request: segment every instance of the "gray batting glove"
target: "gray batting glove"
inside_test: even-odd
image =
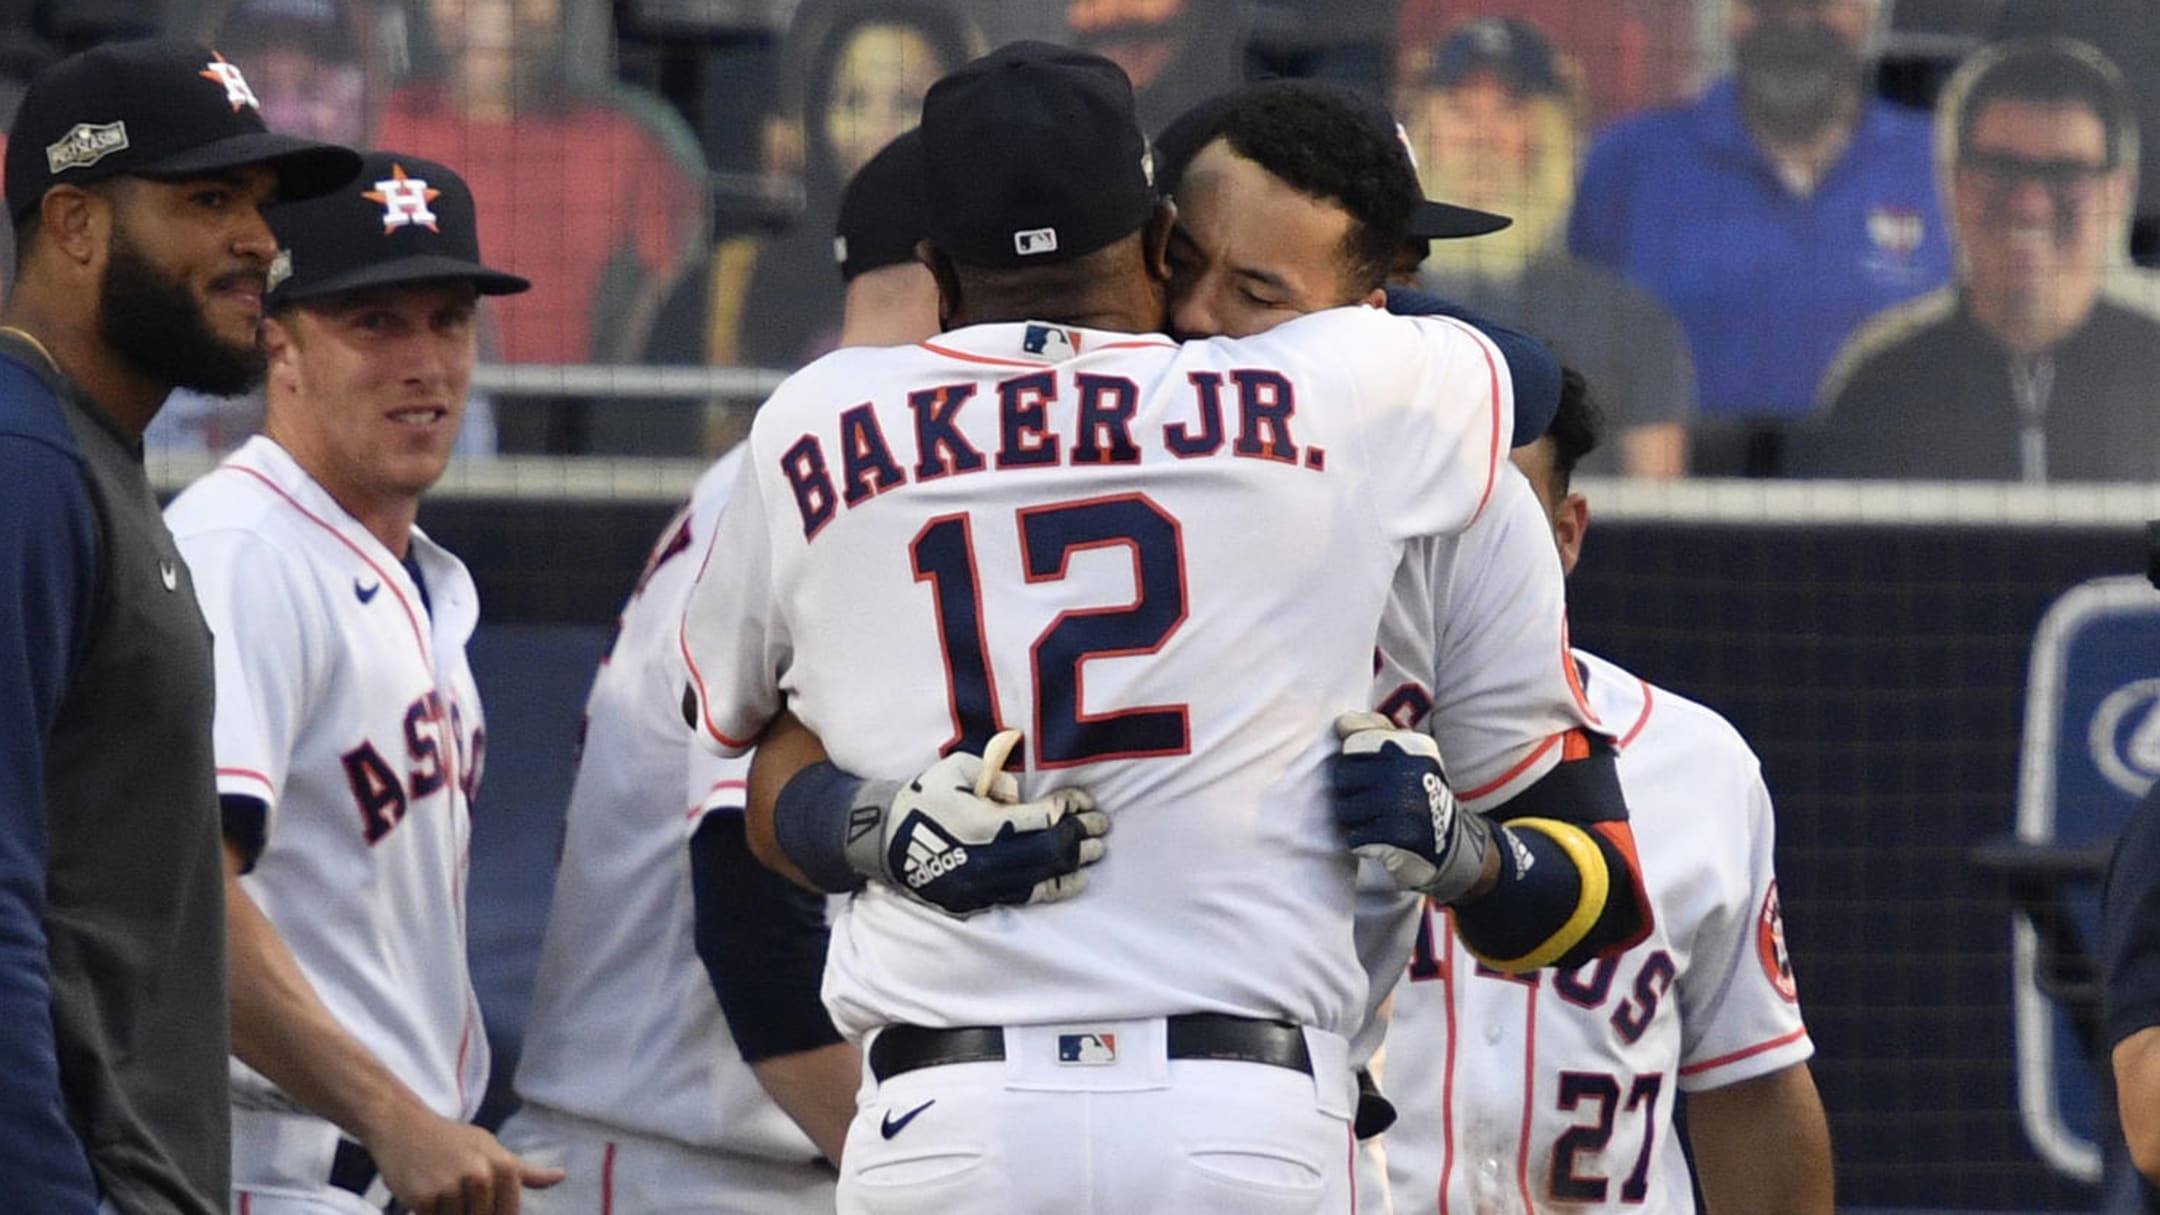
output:
[[[1074,897],[1085,888],[1084,868],[1102,860],[1109,821],[1083,789],[1059,789],[1038,800],[1019,802],[1017,779],[1002,767],[1020,735],[1006,730],[991,740],[982,757],[958,751],[943,758],[910,782],[864,781],[845,845],[850,867],[904,895],[955,916],[968,916],[994,906],[1055,902]]]
[[[1490,822],[1459,804],[1447,783],[1436,741],[1422,732],[1400,729],[1380,713],[1358,712],[1339,716],[1334,727],[1342,743],[1331,774],[1334,816],[1355,854],[1380,862],[1400,889],[1419,892],[1444,903],[1454,902],[1474,889],[1482,877],[1493,836]]]

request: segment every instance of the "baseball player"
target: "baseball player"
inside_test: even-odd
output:
[[[276,247],[262,210],[277,195],[297,197],[342,186],[359,164],[350,150],[268,133],[245,78],[208,47],[163,40],[107,43],[56,62],[29,82],[5,145],[5,200],[17,242],[0,333],[0,669],[6,672],[0,723],[0,1163],[6,1209],[43,1215],[204,1215],[224,1209],[230,1151],[221,1080],[229,1047],[220,854],[211,739],[212,649],[190,573],[161,517],[144,469],[141,437],[175,386],[237,392],[261,377],[260,293]]]
[[[833,1211],[835,1174],[860,1072],[859,1053],[842,1041],[818,999],[826,942],[823,900],[780,879],[749,855],[742,818],[748,760],[722,758],[695,744],[679,710],[686,674],[678,640],[695,568],[744,463],[739,446],[709,469],[655,546],[594,680],[517,1086],[523,1105],[503,1127],[503,1142],[528,1158],[561,1164],[569,1175],[564,1185],[528,1198],[528,1211],[590,1215],[779,1215]],[[926,338],[935,332],[936,285],[913,255],[922,233],[919,141],[910,132],[871,159],[842,193],[835,249],[847,290],[842,344],[884,344]]]
[[[932,248],[947,334],[913,348],[832,355],[800,373],[760,411],[745,472],[692,597],[684,632],[701,731],[733,750],[760,734],[786,700],[834,755],[788,782],[769,816],[752,809],[751,839],[762,860],[851,898],[835,926],[825,997],[843,1031],[868,1043],[863,1107],[850,1130],[839,1197],[842,1210],[1200,1210],[1263,1199],[1291,1211],[1347,1205],[1352,1086],[1342,1032],[1361,1009],[1364,984],[1348,949],[1351,865],[1325,795],[1333,710],[1363,700],[1387,581],[1411,538],[1459,533],[1492,499],[1512,418],[1501,361],[1468,327],[1349,309],[1299,319],[1255,340],[1184,345],[1144,335],[1162,316],[1170,210],[1156,210],[1123,74],[1100,58],[1020,43],[953,73],[929,92],[923,126]],[[1383,822],[1351,824],[1434,885],[1483,881],[1493,838],[1425,789]],[[1528,730],[1518,747],[1469,766],[1472,783],[1557,760]],[[1120,813],[1119,839],[1104,850],[1106,820],[1077,784]],[[1391,247],[1416,200],[1413,187],[1392,203]]]
[[[233,1020],[233,1205],[242,1215],[381,1210],[389,1197],[422,1212],[515,1212],[521,1185],[546,1185],[560,1174],[524,1165],[469,1120],[485,1089],[489,1057],[466,961],[464,896],[471,804],[483,766],[484,723],[463,649],[478,616],[475,592],[463,565],[414,526],[420,496],[444,471],[474,365],[476,296],[524,291],[526,282],[480,264],[471,193],[450,169],[413,157],[375,153],[348,188],[272,212],[280,253],[271,270],[263,342],[269,361],[265,431],[180,495],[166,512],[214,632],[218,694],[214,730],[224,824]]]
[[[1620,741],[1619,771],[1656,916],[1650,937],[1616,957],[1522,975],[1499,974],[1465,952],[1449,925],[1450,911],[1425,904],[1413,913],[1415,943],[1386,1034],[1386,1088],[1401,1117],[1384,1137],[1388,1187],[1395,1212],[1694,1211],[1690,1176],[1671,1118],[1680,1093],[1688,1093],[1690,1146],[1712,1215],[1828,1214],[1833,1207],[1826,1121],[1805,1060],[1812,1054],[1784,941],[1772,855],[1773,813],[1755,756],[1723,718],[1592,655],[1576,651],[1592,706]],[[1589,507],[1568,485],[1574,466],[1596,443],[1596,417],[1572,368],[1551,436],[1515,455],[1546,511],[1563,561],[1571,571],[1580,552]]]

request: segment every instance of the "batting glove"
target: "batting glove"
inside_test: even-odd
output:
[[[995,906],[1055,902],[1076,896],[1086,885],[1082,869],[1103,859],[1108,818],[1082,789],[1060,789],[1034,801],[1020,802],[1017,779],[1002,767],[1020,734],[1005,731],[991,741],[982,757],[955,751],[909,782],[865,782],[850,823],[846,850],[849,867],[907,897],[961,917]]]
[[[1447,783],[1435,741],[1425,733],[1397,728],[1387,717],[1369,711],[1344,714],[1334,724],[1341,745],[1332,770],[1333,812],[1353,852],[1381,863],[1397,886],[1450,904],[1471,891],[1481,880],[1492,839],[1492,827],[1483,817],[1460,806]]]

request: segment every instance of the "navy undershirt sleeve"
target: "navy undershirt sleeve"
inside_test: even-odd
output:
[[[2105,882],[2100,937],[2107,1043],[2111,1047],[2141,1030],[2160,1024],[2160,785],[2156,785],[2136,810],[2118,840]]]
[[[82,644],[82,622],[90,618],[95,587],[96,527],[78,458],[39,439],[0,433],[0,670],[9,674],[0,680],[0,1026],[0,1151],[0,1178],[6,1178],[11,1209],[88,1215],[97,1205],[97,1191],[82,1144],[67,1118],[55,1046],[48,943],[44,928],[46,892],[45,751]]]
[[[748,1062],[814,1049],[842,1040],[823,1006],[820,991],[829,934],[823,897],[804,890],[761,864],[750,851],[743,814],[720,811],[708,814],[690,841],[696,926],[695,945],[742,1057]]]
[[[1499,348],[1509,368],[1515,403],[1515,426],[1510,446],[1522,447],[1544,435],[1558,409],[1563,379],[1559,360],[1543,342],[1525,332],[1498,323],[1429,293],[1408,288],[1388,287],[1387,310],[1397,315],[1449,317],[1474,326]]]

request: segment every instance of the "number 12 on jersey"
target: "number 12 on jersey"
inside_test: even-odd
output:
[[[1160,651],[1187,618],[1182,533],[1178,521],[1145,494],[1133,493],[1028,507],[1015,510],[1025,582],[1066,581],[1073,553],[1122,546],[1132,558],[1131,601],[1062,611],[1037,635],[1030,649],[1033,721],[1028,743],[1036,748],[1036,768],[1053,769],[1102,760],[1185,755],[1189,750],[1188,707],[1183,703],[1130,707],[1090,715],[1084,708],[1084,666],[1091,659],[1147,655]],[[983,599],[986,581],[993,590],[1009,571],[981,571],[976,558],[972,515],[962,512],[933,517],[909,545],[915,579],[931,588],[955,731],[940,754],[960,749],[978,753],[1003,726],[984,624]]]

